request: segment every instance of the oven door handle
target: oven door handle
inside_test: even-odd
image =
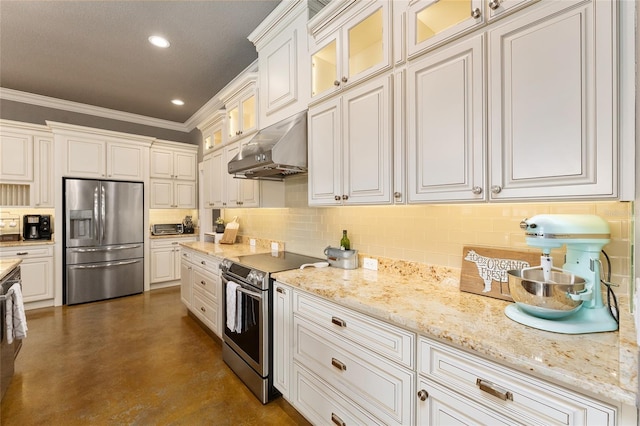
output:
[[[254,292],[247,290],[242,287],[237,287],[236,291],[243,293],[251,297],[260,301],[261,301],[263,297],[262,294]]]

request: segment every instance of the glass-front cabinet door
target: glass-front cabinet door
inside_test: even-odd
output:
[[[335,30],[325,33],[321,30],[313,34],[317,47],[311,55],[312,77],[312,98],[317,99],[324,95],[330,94],[350,86],[391,66],[392,40],[391,36],[392,28],[390,8],[390,1],[373,1],[362,7],[360,3],[356,3],[352,12],[342,16],[340,21],[334,26]]]
[[[484,2],[480,0],[416,0],[410,4],[408,16],[409,26],[408,42],[409,46],[408,50],[410,56],[414,56],[460,35],[484,23]]]
[[[228,141],[236,140],[255,132],[257,129],[257,112],[256,91],[252,89],[243,94],[235,101],[231,102],[228,106]],[[212,139],[212,143],[216,142]]]
[[[240,130],[242,135],[246,135],[256,129],[256,119],[257,115],[256,102],[256,98],[255,93],[252,92],[246,96],[241,100],[242,122],[242,126]]]
[[[239,103],[235,103],[233,106],[228,109],[228,139],[231,140],[239,137],[240,127],[240,107]]]

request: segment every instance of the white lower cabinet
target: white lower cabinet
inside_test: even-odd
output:
[[[163,283],[180,280],[181,278],[181,248],[179,244],[182,242],[191,242],[196,241],[195,237],[191,238],[184,238],[152,240],[150,246],[150,280],[151,284]]]
[[[274,296],[274,384],[288,401],[313,424],[351,425],[356,424],[449,425],[573,425],[598,426],[635,424],[636,414],[625,412],[625,408],[597,400],[431,339],[408,331],[276,281]]]
[[[182,277],[181,282],[181,298],[186,307],[207,327],[218,336],[222,337],[222,332],[221,281],[219,270],[220,259],[183,247],[182,249],[181,262]]]
[[[25,309],[31,309],[54,305],[54,262],[53,245],[31,245],[27,247],[9,247],[0,249],[0,258],[22,259],[20,266],[21,272],[22,288],[23,300],[25,304]]]
[[[418,341],[418,372],[420,376],[420,386],[418,391],[427,393],[426,400],[419,402],[419,415],[426,419],[425,424],[443,424],[437,422],[438,416],[451,416],[446,418],[457,419],[451,424],[469,424],[463,419],[467,416],[473,419],[475,424],[491,424],[510,423],[552,425],[596,425],[601,426],[618,424],[617,408],[494,363],[421,336]],[[478,412],[471,416],[467,405],[469,399],[473,401]]]
[[[412,396],[415,385],[415,371],[397,361],[397,357],[387,358],[388,354],[370,347],[377,347],[380,341],[395,342],[396,334],[407,334],[409,345],[398,345],[405,354],[400,354],[400,359],[413,360],[415,334],[386,325],[388,334],[378,326],[378,321],[345,309],[336,305],[297,291],[293,293],[293,364],[294,374],[291,400],[300,412],[319,423],[340,422],[350,423],[347,419],[355,420],[355,423],[410,424],[414,422],[414,400]],[[315,406],[313,395],[317,395],[319,406]],[[314,313],[322,311],[327,314],[319,317]],[[343,330],[352,330],[348,334]],[[367,329],[368,322],[372,326]]]

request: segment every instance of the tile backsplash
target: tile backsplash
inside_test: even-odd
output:
[[[198,226],[198,211],[194,209],[149,209],[149,225],[159,224],[178,223],[183,223],[184,218],[188,215],[192,216],[192,219],[195,226]]]
[[[607,220],[611,228],[612,241],[604,248],[612,261],[612,282],[620,285],[616,292],[628,295],[630,283],[633,204],[614,201],[606,202],[486,203],[463,204],[332,207],[307,207],[307,181],[305,176],[288,178],[285,182],[286,202],[287,208],[255,209],[228,209],[224,212],[225,220],[237,215],[240,223],[239,234],[259,238],[267,238],[286,241],[287,250],[312,256],[323,257],[323,249],[329,245],[338,247],[343,228],[348,230],[351,246],[363,254],[461,269],[463,245],[476,245],[523,250],[534,250],[526,245],[524,234],[518,225],[522,219],[538,214],[596,214]],[[562,265],[562,256],[556,256],[556,263]]]

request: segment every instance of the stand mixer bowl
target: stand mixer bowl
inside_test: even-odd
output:
[[[552,271],[549,282],[544,280],[542,268],[536,269],[508,270],[508,281],[510,294],[520,309],[526,313],[543,319],[556,319],[566,317],[579,309],[584,301],[571,299],[570,294],[577,294],[585,290],[586,282],[583,278],[567,272]]]

